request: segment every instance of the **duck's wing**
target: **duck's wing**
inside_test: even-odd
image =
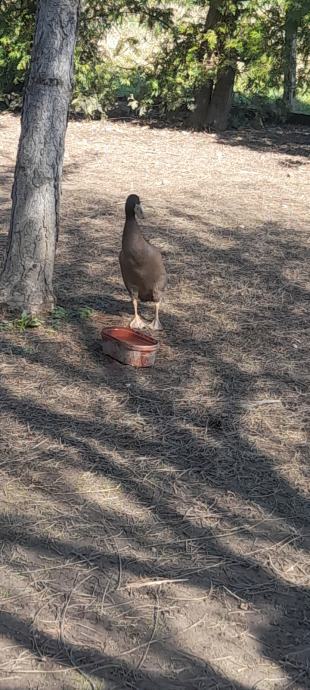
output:
[[[119,255],[119,260],[123,281],[130,295],[134,295],[138,293],[138,287],[134,272],[131,267],[129,261],[122,249]]]
[[[145,268],[149,275],[151,279],[155,282],[161,281],[164,286],[166,279],[167,281],[167,276],[162,255],[159,249],[153,245],[148,242],[148,249],[146,253],[145,262]]]
[[[142,301],[160,301],[161,299],[167,283],[167,276],[162,256],[160,251],[152,245],[148,245],[148,250],[145,256],[145,261],[140,273],[139,290],[139,295]]]

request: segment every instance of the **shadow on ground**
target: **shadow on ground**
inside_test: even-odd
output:
[[[278,154],[298,157],[302,159],[309,159],[310,155],[310,130],[309,126],[295,126],[283,124],[260,128],[250,127],[246,127],[238,129],[231,129],[225,132],[215,133],[218,142],[227,146],[248,148],[254,151],[269,152],[274,149]],[[133,128],[148,127],[152,129],[178,131],[191,131],[189,124],[179,121],[169,123],[159,120],[149,120],[118,117],[120,118],[113,118],[116,122],[123,123],[130,123]],[[207,130],[206,134],[212,133],[212,130]],[[300,165],[305,161],[301,160]]]

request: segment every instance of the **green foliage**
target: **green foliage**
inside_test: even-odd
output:
[[[310,90],[309,86],[310,84],[310,0],[307,0],[306,8],[306,12],[300,21],[298,29],[298,41],[299,53],[302,57],[299,63],[298,70],[298,84],[302,92],[310,94]],[[309,96],[310,101],[310,95]]]
[[[113,22],[119,24],[131,12],[148,26],[154,28],[157,22],[162,22],[169,28],[171,20],[171,11],[163,6],[160,0],[155,3],[151,0],[110,0],[105,3],[99,3],[95,0],[86,0],[83,5],[80,17],[78,41],[75,58],[75,85],[71,110],[91,116],[99,115],[107,111],[114,103],[122,84],[125,75],[115,68],[111,61],[102,55],[100,42]],[[2,0],[0,4],[0,96],[7,107],[19,107],[22,101],[8,98],[10,94],[21,94],[30,60],[30,56],[35,24],[36,0]]]
[[[34,25],[35,8],[36,4],[35,0],[28,0],[24,3],[13,0],[2,0],[0,8],[0,91],[5,94],[13,92],[20,93],[24,82],[25,74],[29,64]]]
[[[23,311],[19,318],[12,320],[5,320],[0,323],[0,331],[7,331],[16,330],[22,333],[27,329],[36,328],[42,326],[42,321],[37,317],[27,313],[27,312]]]
[[[181,0],[177,2],[166,0],[110,0],[101,4],[96,0],[85,0],[82,8],[78,41],[75,56],[75,82],[71,108],[72,112],[91,118],[106,115],[121,99],[134,112],[140,115],[156,113],[163,116],[181,109],[193,110],[197,89],[209,79],[215,80],[219,70],[229,63],[237,66],[237,89],[252,97],[256,95],[267,97],[271,90],[280,91],[283,85],[284,33],[286,25],[297,27],[298,37],[298,85],[300,90],[309,90],[310,74],[310,0],[210,0],[209,4],[202,0]],[[0,4],[0,98],[6,107],[13,110],[21,107],[22,91],[29,64],[32,39],[34,31],[36,0],[3,0]],[[112,27],[119,29],[119,37],[112,49],[108,44],[108,31]],[[149,46],[145,40],[149,31]],[[208,21],[212,14],[213,22]]]
[[[105,63],[100,64],[86,63],[81,60],[80,50],[78,48],[76,56],[76,70],[75,85],[71,105],[71,109],[75,112],[91,117],[98,115],[102,115],[109,106],[113,104],[115,97],[113,86],[114,75]]]
[[[57,305],[53,310],[50,318],[48,321],[53,329],[57,331],[61,329],[62,325],[69,320],[70,316],[69,311],[63,307]]]
[[[80,319],[84,320],[88,319],[92,317],[94,312],[93,311],[91,308],[87,307],[81,307],[77,312]]]
[[[52,312],[50,319],[50,323],[53,329],[57,330],[61,329],[62,325],[68,322],[72,319],[78,318],[82,320],[86,320],[92,317],[93,313],[92,309],[88,307],[80,307],[74,310],[69,310],[61,306],[56,306]]]
[[[284,13],[283,2],[276,0],[271,4],[263,0],[255,0],[249,4],[246,13],[242,16],[240,24],[240,36],[242,36],[242,44],[239,50],[239,56],[241,64],[239,85],[248,93],[252,95],[256,93],[266,95],[270,89],[277,88],[282,84],[282,48],[284,41]]]
[[[53,320],[64,320],[68,319],[69,312],[64,307],[60,306],[56,306],[53,310],[51,316]]]
[[[233,129],[248,126],[260,129],[267,125],[278,123],[283,124],[285,117],[285,112],[281,98],[263,96],[258,94],[245,96],[244,93],[236,92],[234,95],[234,102],[230,118],[230,125]]]
[[[301,93],[302,94],[297,94],[296,103],[296,112],[303,113],[310,115],[310,92],[305,93],[307,94]]]
[[[195,18],[189,16],[174,24],[174,28],[148,74],[146,80],[147,92],[139,106],[145,111],[156,105],[162,115],[183,109],[193,110],[195,105],[195,95],[198,89],[209,80],[216,80],[218,72],[228,64],[235,63],[238,40],[236,31],[240,10],[239,3],[228,0],[223,1],[219,8],[218,3],[213,1],[214,9],[206,10]],[[213,20],[209,22],[209,13],[213,14]]]
[[[78,318],[82,320],[86,320],[92,317],[94,312],[90,307],[80,307],[75,310],[68,310],[61,306],[56,306],[49,317],[45,320],[33,315],[29,314],[24,310],[19,317],[11,320],[4,320],[0,322],[0,332],[18,331],[18,332],[23,333],[28,329],[50,326],[55,330],[60,330],[63,324],[67,323],[72,318]]]
[[[27,313],[27,312],[23,311],[20,317],[13,322],[14,328],[22,333],[23,332],[27,329],[40,327],[42,325],[42,321],[37,317]]]

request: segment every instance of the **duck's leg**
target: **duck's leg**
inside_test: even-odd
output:
[[[162,326],[159,320],[159,312],[160,302],[156,302],[155,305],[155,317],[153,321],[149,324],[149,328],[153,329],[154,330],[162,330]]]
[[[138,311],[138,301],[136,298],[132,298],[132,301],[135,315],[133,320],[132,320],[130,324],[130,328],[135,329],[141,329],[145,328],[148,324],[144,321],[142,317],[139,316]]]

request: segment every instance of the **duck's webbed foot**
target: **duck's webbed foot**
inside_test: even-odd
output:
[[[137,329],[141,330],[148,327],[149,324],[141,317],[137,314],[134,318],[130,323],[130,328],[133,329]]]
[[[135,315],[133,320],[131,321],[130,326],[131,329],[137,329],[141,330],[147,327],[148,327],[148,323],[138,314],[138,302],[136,298],[132,299],[134,309],[134,313]]]
[[[160,322],[159,317],[159,309],[160,303],[158,302],[159,303],[155,303],[155,317],[153,321],[149,324],[149,328],[153,330],[157,330],[158,331],[163,330],[163,328]]]

